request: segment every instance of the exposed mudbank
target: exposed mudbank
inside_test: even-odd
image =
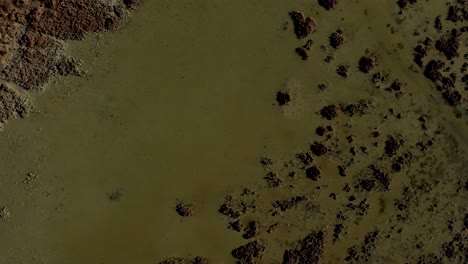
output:
[[[29,114],[31,106],[30,102],[26,95],[21,94],[10,86],[6,84],[0,84],[0,127],[4,125],[8,120],[13,119],[17,117],[21,117],[21,118],[25,117]]]

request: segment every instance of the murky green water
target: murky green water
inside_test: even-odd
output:
[[[286,2],[280,1],[147,1],[134,15],[130,24],[120,32],[91,37],[83,43],[70,45],[70,51],[83,56],[90,73],[83,79],[63,79],[54,84],[43,94],[35,96],[38,112],[28,119],[11,122],[1,138],[0,205],[8,205],[13,215],[0,225],[0,263],[154,263],[170,256],[205,256],[215,263],[234,263],[228,252],[242,243],[242,238],[225,228],[226,223],[216,211],[227,192],[256,181],[264,173],[258,163],[260,157],[266,154],[279,156],[298,152],[305,148],[319,118],[311,115],[326,102],[361,99],[366,88],[358,88],[360,79],[353,81],[336,80],[334,68],[323,63],[320,45],[325,44],[328,34],[341,26],[349,35],[355,54],[337,54],[342,63],[352,64],[369,48],[375,50],[389,70],[406,73],[406,67],[385,52],[394,49],[398,41],[386,41],[392,37],[384,28],[385,20],[391,21],[392,15],[370,0],[358,7],[342,4],[350,13],[341,21],[342,13],[332,14],[328,24],[322,23],[308,64],[299,60],[293,51],[300,43],[293,36],[290,25],[287,30],[283,29],[289,11],[296,9],[310,10],[306,1]],[[286,87],[296,95],[295,103],[283,110],[274,105],[275,92]],[[195,217],[181,219],[173,208],[180,201],[194,203],[196,210]],[[375,29],[361,28],[359,19],[379,21]],[[414,77],[415,91],[422,91],[427,82],[420,76]],[[323,81],[332,82],[331,89],[317,94],[317,84]],[[117,191],[123,195],[119,201],[110,201],[109,195]],[[365,18],[354,15],[362,13],[367,6],[370,15]],[[368,46],[361,46],[360,40],[376,39]],[[429,102],[430,95],[426,93],[420,97]],[[96,47],[96,38],[104,45]],[[28,173],[34,176],[24,183]]]

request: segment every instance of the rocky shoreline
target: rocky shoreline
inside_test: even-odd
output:
[[[55,77],[71,75],[81,76],[85,73],[81,66],[80,58],[71,57],[64,51],[68,41],[75,40],[82,40],[88,33],[104,31],[112,31],[120,28],[125,25],[132,10],[143,2],[139,0],[106,0],[98,1],[76,0],[69,1],[49,0],[15,0],[0,2],[0,78],[3,87],[2,92],[11,94],[12,86],[4,83],[14,84],[20,88],[19,93],[24,94],[21,98],[27,97],[29,92],[39,91]],[[0,124],[5,124],[9,118],[25,116],[16,110],[18,106],[12,104],[11,100],[3,99],[0,103],[2,110]],[[9,97],[6,93],[1,98]],[[25,114],[27,109],[22,110]],[[27,108],[28,104],[23,105]]]

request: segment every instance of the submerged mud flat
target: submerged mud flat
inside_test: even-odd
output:
[[[347,9],[361,9],[364,18],[373,14],[364,4],[341,1],[320,1],[311,10],[295,10],[290,12],[291,25],[285,28],[302,43],[294,51],[308,68],[307,61],[321,59],[335,69],[336,79],[353,79],[365,88],[361,98],[353,101],[338,95],[339,101],[321,102],[310,106],[322,120],[316,123],[316,133],[297,155],[287,158],[277,158],[266,155],[259,162],[265,168],[264,184],[244,187],[226,196],[218,212],[226,217],[226,227],[245,239],[246,243],[231,251],[232,256],[240,263],[465,263],[468,259],[468,163],[466,148],[468,107],[467,100],[467,39],[468,1],[456,0],[440,9],[433,7],[434,1],[398,1],[389,5],[394,22],[382,25],[360,21],[362,28],[382,27],[398,39],[397,48],[407,55],[400,59],[397,52],[387,51],[372,44],[379,39],[367,41],[359,39],[355,33],[342,29],[348,27],[345,20]],[[323,23],[337,24],[326,19],[326,12],[343,14],[341,26],[326,39],[318,39],[315,33],[320,30]],[[300,100],[286,88],[276,93],[277,106],[283,108],[293,107]],[[432,90],[441,92],[436,107],[421,98],[423,94],[432,94]],[[411,79],[411,75],[421,75],[430,80],[420,89],[414,89],[418,84]],[[449,120],[440,118],[433,108],[442,108],[455,118]],[[199,263],[194,260],[169,260],[160,263]],[[326,83],[318,83],[319,91],[333,90]],[[331,79],[329,85],[347,85]],[[460,124],[453,135],[453,125],[446,122]],[[347,56],[346,64],[340,64],[341,56]],[[359,49],[364,53],[347,57]],[[427,16],[419,17],[418,12]]]
[[[49,199],[40,204],[37,222],[44,218],[55,227],[43,230],[59,244],[44,240],[55,252],[49,253],[33,243],[37,225],[32,235],[11,235],[26,229],[15,226],[24,211],[36,212],[35,207],[19,207],[20,201],[7,203],[0,199],[0,228],[10,240],[2,255],[14,260],[13,252],[36,252],[30,257],[39,263],[81,263],[85,262],[187,264],[204,263],[465,263],[468,258],[467,169],[466,36],[467,2],[458,0],[446,4],[438,1],[341,1],[314,0],[273,4],[269,2],[227,4],[222,1],[202,1],[198,4],[144,3],[140,9],[159,7],[168,30],[149,11],[134,29],[142,32],[127,37],[141,38],[143,45],[120,43],[131,59],[112,60],[116,65],[129,64],[99,82],[103,91],[94,90],[77,101],[94,110],[89,112],[77,103],[75,111],[89,113],[74,120],[65,114],[62,122],[46,124],[58,127],[69,125],[79,133],[58,129],[50,143],[55,153],[40,163],[39,174],[28,173],[22,184],[41,191],[38,200]],[[99,8],[78,9],[85,0],[61,8],[59,1],[40,1],[40,7],[22,30],[33,30],[31,41],[56,55],[47,58],[48,70],[25,66],[35,70],[31,77],[82,74],[78,59],[68,57],[66,64],[61,62],[64,40],[82,40],[84,33],[112,29],[124,21],[129,9],[140,1],[95,1]],[[19,92],[5,84],[2,89],[2,122],[17,116],[26,116],[30,111],[30,102]],[[87,18],[96,19],[95,23],[64,24],[70,31],[35,22],[34,17],[54,19],[75,11]],[[2,77],[29,90],[38,89],[50,79],[17,81],[8,70],[2,70]],[[23,67],[30,59],[18,54],[36,54],[36,44],[32,50],[25,53],[13,53],[6,68]],[[247,25],[238,25],[232,10],[243,12]],[[23,237],[32,237],[25,246],[15,247]],[[29,1],[16,1],[16,9]],[[35,33],[46,39],[36,42]],[[194,20],[203,13],[200,25]],[[269,23],[258,23],[260,16]]]

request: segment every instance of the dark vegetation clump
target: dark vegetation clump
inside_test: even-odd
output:
[[[349,75],[349,66],[342,65],[338,67],[336,71],[337,74],[344,78],[347,78]]]
[[[320,231],[318,232],[312,233],[307,236],[302,240],[298,242],[298,247],[295,249],[287,250],[284,252],[282,264],[297,264],[301,263],[314,264],[318,264],[323,256],[324,252],[324,244],[325,236],[324,232]]]
[[[193,215],[193,206],[190,204],[180,203],[176,205],[176,211],[180,216],[184,217],[188,217]]]
[[[364,73],[369,73],[375,68],[377,64],[376,63],[375,58],[371,57],[367,57],[363,56],[359,61],[359,70]]]
[[[310,146],[310,148],[311,152],[315,155],[317,156],[321,156],[326,155],[329,151],[330,149],[323,144],[316,141]]]
[[[336,4],[337,6],[338,0],[318,0],[319,5],[326,9],[326,10],[330,10],[334,8],[335,8]]]
[[[317,166],[313,166],[306,169],[306,174],[307,178],[312,179],[310,180],[317,181],[319,178],[320,180],[321,172],[320,170]]]
[[[313,32],[315,25],[315,24],[314,20],[310,17],[305,17],[303,13],[301,12],[293,11],[289,13],[294,25],[294,31],[298,39],[302,39],[306,37]]]
[[[336,104],[332,104],[324,107],[320,110],[320,113],[322,117],[328,120],[331,120],[337,117],[340,109],[339,106],[335,105]]]
[[[232,251],[231,253],[233,257],[239,260],[239,263],[246,264],[254,264],[258,258],[261,258],[263,253],[265,250],[265,246],[261,244],[257,241],[253,241],[248,243],[233,250]]]
[[[279,91],[278,93],[277,91],[276,99],[279,105],[282,106],[283,106],[289,103],[291,100],[290,94],[287,92]]]
[[[332,33],[329,37],[329,41],[330,45],[331,46],[336,49],[343,45],[344,41],[343,32],[342,30],[337,30],[337,31]]]

